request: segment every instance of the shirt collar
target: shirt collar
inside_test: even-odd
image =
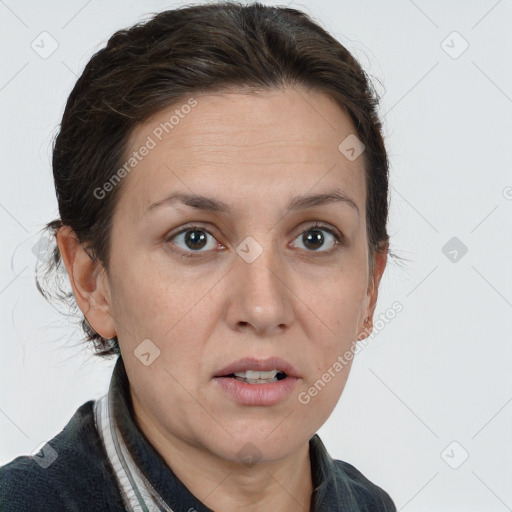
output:
[[[190,492],[169,467],[136,424],[130,392],[129,383],[122,357],[120,355],[114,367],[110,384],[109,391],[113,407],[113,414],[116,425],[135,463],[152,487],[171,508],[175,512],[184,512],[194,509],[198,512],[213,512]],[[316,433],[309,441],[309,449],[313,486],[313,492],[311,504],[311,511],[329,510],[336,505],[336,497],[339,491],[338,471],[333,460],[319,437]]]

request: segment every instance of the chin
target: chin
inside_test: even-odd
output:
[[[228,430],[232,436],[224,435],[212,447],[214,452],[224,459],[249,464],[257,462],[273,462],[283,459],[308,442],[310,437],[307,433],[298,432],[296,425],[290,423],[287,430],[281,429],[278,426],[281,421],[284,425],[282,418],[278,420],[268,421],[264,423],[260,422],[256,424],[248,425],[246,421],[231,426]],[[209,437],[210,445],[213,438]]]

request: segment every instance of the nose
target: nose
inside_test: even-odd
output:
[[[238,247],[238,256],[234,264],[235,266],[229,274],[231,280],[228,294],[226,319],[231,328],[235,330],[253,330],[258,336],[269,336],[276,335],[290,328],[292,324],[294,316],[293,302],[294,298],[290,276],[282,260],[269,244],[258,243],[253,239],[249,239]]]

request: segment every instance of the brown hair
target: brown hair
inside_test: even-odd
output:
[[[69,225],[92,258],[100,261],[107,272],[109,268],[110,236],[114,208],[122,189],[121,182],[99,201],[93,192],[103,186],[122,165],[128,140],[134,128],[162,109],[193,93],[274,88],[299,85],[327,94],[350,116],[360,140],[365,146],[364,157],[367,194],[366,213],[371,272],[375,251],[388,251],[388,160],[377,112],[379,99],[366,73],[347,49],[304,13],[291,8],[265,6],[259,3],[244,5],[233,1],[184,7],[159,13],[149,20],[117,32],[109,39],[107,45],[91,58],[69,96],[53,149],[53,171],[60,218],[48,223],[44,229],[50,230],[54,240],[60,226]],[[117,339],[106,340],[93,330],[84,316],[81,322],[87,341],[93,342],[96,354],[102,356],[120,354]],[[59,249],[57,245],[46,264],[45,281],[62,265]],[[50,295],[37,277],[37,288],[47,299]],[[58,298],[74,303],[73,293],[61,293]]]

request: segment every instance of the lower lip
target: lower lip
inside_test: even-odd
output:
[[[262,384],[250,384],[228,377],[219,377],[212,379],[220,386],[222,390],[234,400],[242,405],[255,406],[266,406],[276,404],[286,399],[293,391],[299,378],[289,377],[275,382]]]

